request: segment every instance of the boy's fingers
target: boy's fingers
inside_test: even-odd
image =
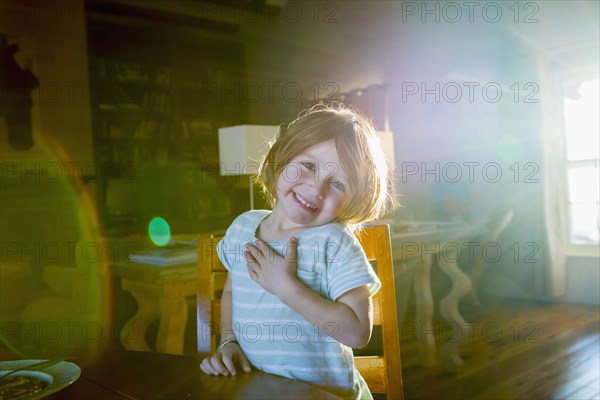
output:
[[[251,275],[252,276],[256,278],[261,267],[257,260],[248,252],[245,252],[245,257],[247,262],[246,265]]]
[[[211,365],[211,360],[212,359],[208,358],[204,360],[203,361],[201,365],[201,370],[202,368],[203,372],[209,375],[219,375],[219,372],[213,368],[212,363]]]
[[[249,362],[245,355],[246,354],[244,354],[240,352],[239,355],[240,366],[241,366],[245,373],[246,372],[251,372],[251,367]]]
[[[262,258],[262,254],[261,250],[257,247],[251,244],[247,244],[245,248],[245,253],[247,253],[245,257],[247,261],[252,262],[258,263],[261,258]]]
[[[220,353],[215,353],[211,359],[210,360],[210,364],[217,374],[218,375],[219,374],[228,375],[228,371],[227,370],[222,363]]]
[[[236,374],[236,370],[233,362],[231,357],[229,356],[224,356],[222,360],[223,360],[223,363],[232,376],[235,376]]]
[[[249,251],[247,250],[245,251],[244,252],[244,257],[248,264],[249,263],[254,263],[258,264],[256,257]]]
[[[263,258],[266,258],[266,255],[270,254],[269,252],[271,249],[268,244],[259,239],[257,239],[255,244],[251,244],[250,242],[248,248],[252,251],[252,255],[254,256],[257,261]]]
[[[244,257],[247,262],[254,262],[255,260],[255,256],[252,251],[252,249],[249,245],[245,246],[243,254],[244,254]]]
[[[208,359],[204,359],[201,363],[200,366],[201,370],[206,374],[213,374],[214,371],[210,365]]]

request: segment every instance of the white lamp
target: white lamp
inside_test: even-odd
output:
[[[265,156],[269,149],[269,143],[277,133],[279,126],[265,125],[240,125],[219,129],[219,142],[220,176],[231,175],[257,175],[261,160]],[[250,181],[250,209],[254,209],[253,188],[253,180],[251,176]]]

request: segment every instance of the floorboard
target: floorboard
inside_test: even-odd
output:
[[[414,325],[414,316],[409,314],[401,329],[401,343],[405,399],[574,399],[579,400],[600,399],[600,320],[598,307],[573,304],[511,301],[489,307],[483,306],[465,312],[466,319],[472,324],[472,330],[463,332],[467,337],[460,349],[465,365],[456,372],[446,371],[441,360],[441,345],[456,336],[452,328],[440,320],[434,322],[437,347],[436,364],[429,367],[420,364],[418,333]]]

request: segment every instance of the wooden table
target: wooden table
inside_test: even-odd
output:
[[[119,399],[166,399],[171,400],[186,399],[339,399],[335,396],[306,383],[265,373],[255,370],[250,373],[240,373],[234,377],[217,377],[203,374],[199,366],[201,360],[195,357],[146,352],[137,352],[121,350],[109,350],[97,357],[95,362],[84,366],[73,360],[83,369],[80,378],[71,385],[49,397],[49,399],[63,400],[100,399],[104,400]]]
[[[150,347],[146,340],[146,332],[150,324],[158,319],[159,325],[155,349],[158,353],[183,354],[185,330],[188,318],[188,306],[186,298],[191,296],[195,298],[197,289],[196,284],[197,275],[195,263],[170,266],[160,266],[129,262],[120,262],[112,265],[113,274],[120,278],[122,289],[131,293],[138,305],[138,309],[134,316],[129,319],[120,332],[120,340],[125,349],[140,351],[151,351]]]
[[[442,316],[455,331],[455,336],[443,347],[443,357],[448,369],[455,370],[464,363],[459,353],[460,344],[470,336],[471,328],[461,315],[458,306],[459,300],[471,290],[471,283],[469,277],[462,272],[457,262],[462,251],[462,257],[468,256],[469,246],[474,247],[477,242],[470,242],[475,238],[481,238],[487,231],[483,224],[453,224],[429,222],[422,224],[423,228],[412,231],[400,232],[391,236],[395,269],[401,269],[400,265],[414,264],[414,272],[412,284],[415,296],[416,309],[415,328],[420,345],[422,364],[429,365],[435,364],[435,332],[432,320],[434,308],[433,296],[431,289],[431,270],[434,259],[440,268],[452,281],[452,290],[442,298],[439,305]],[[399,318],[401,325],[404,318]]]

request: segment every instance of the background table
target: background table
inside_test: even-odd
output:
[[[425,366],[435,364],[435,334],[432,320],[434,308],[433,295],[431,289],[431,271],[434,259],[438,260],[437,264],[442,272],[452,280],[452,290],[442,298],[439,305],[441,314],[450,325],[460,330],[457,334],[457,339],[446,344],[443,350],[443,357],[448,369],[455,370],[463,364],[459,351],[460,344],[470,335],[470,324],[461,316],[458,305],[460,299],[471,290],[471,279],[462,272],[456,261],[457,255],[454,251],[461,251],[464,243],[483,236],[488,230],[483,224],[420,222],[414,222],[415,226],[421,224],[422,228],[393,234],[391,240],[392,242],[399,317],[400,332],[404,332],[402,325],[408,303],[408,295],[412,284],[415,297],[416,311],[416,332],[420,343],[421,361]],[[406,283],[406,279],[399,279],[398,275],[408,269],[414,278],[399,291],[399,284]]]
[[[124,261],[112,265],[113,274],[120,279],[122,289],[131,293],[138,306],[137,312],[128,321],[120,331],[120,341],[126,350],[148,351],[152,349],[146,341],[146,332],[151,323],[156,320],[160,321],[157,335],[155,348],[157,352],[175,354],[183,354],[185,330],[188,319],[188,303],[187,298],[195,298],[197,290],[197,275],[195,263],[169,266],[159,266]]]

